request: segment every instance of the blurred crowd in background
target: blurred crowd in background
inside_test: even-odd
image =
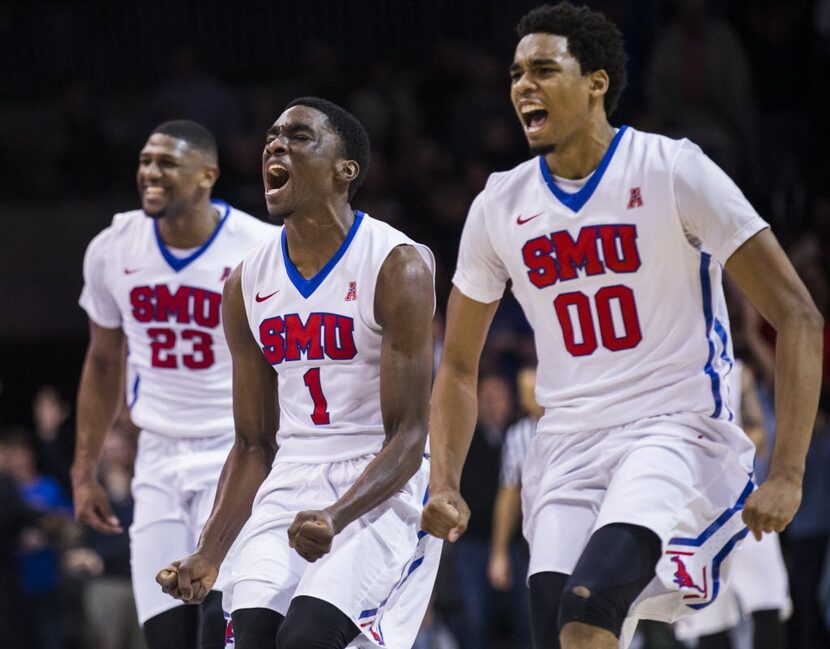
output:
[[[168,118],[191,118],[207,126],[219,141],[222,176],[214,194],[253,215],[264,216],[260,163],[264,133],[290,98],[314,94],[340,103],[358,116],[370,133],[373,149],[370,175],[352,204],[431,246],[439,262],[436,360],[441,349],[441,307],[446,303],[460,232],[470,203],[491,172],[509,168],[529,156],[507,95],[515,20],[537,2],[421,2],[382,3],[339,0],[323,7],[319,2],[298,10],[254,3],[191,7],[187,2],[110,3],[98,13],[94,3],[50,2],[10,3],[0,11],[0,60],[8,63],[27,53],[26,65],[9,67],[0,96],[0,205],[5,232],[14,232],[31,204],[47,210],[56,225],[66,202],[81,201],[94,220],[93,233],[107,225],[114,204],[124,211],[138,206],[134,177],[137,154],[150,129]],[[826,73],[830,59],[830,1],[608,0],[588,3],[611,17],[623,30],[629,54],[629,86],[611,123],[692,139],[732,176],[779,237],[826,320],[830,321],[830,127],[826,114]],[[0,644],[44,649],[141,648],[130,596],[128,538],[100,536],[73,523],[68,473],[73,447],[74,396],[85,340],[81,310],[52,313],[55,320],[71,323],[57,336],[25,336],[30,324],[13,320],[18,289],[28,301],[49,303],[49,293],[26,292],[26,269],[47,266],[79,290],[84,241],[66,251],[66,260],[47,258],[8,239],[3,245],[2,302],[8,311],[0,337]],[[507,429],[527,414],[517,400],[516,373],[535,364],[532,335],[515,301],[506,294],[483,356],[479,420],[462,487],[474,513],[469,531],[455,546],[449,546],[417,649],[522,649],[530,647],[523,570],[527,549],[517,533],[509,573],[488,573],[493,510]],[[803,507],[782,538],[795,610],[787,623],[787,649],[830,648],[830,354],[825,350],[824,390],[807,469]],[[761,318],[731,295],[736,353],[755,371],[770,438],[759,460],[759,478],[774,435],[771,365],[775,336]],[[101,477],[124,528],[131,522],[130,484],[136,432],[123,420],[106,440]],[[644,625],[635,642],[650,649],[678,646],[667,626]],[[57,225],[37,232],[44,243],[61,231]]]

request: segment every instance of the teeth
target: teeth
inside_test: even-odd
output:
[[[277,177],[287,172],[287,170],[282,166],[278,164],[273,164],[268,167],[268,173],[273,176]]]
[[[533,104],[526,104],[521,107],[520,110],[523,115],[534,111],[541,110],[546,110],[542,104]]]

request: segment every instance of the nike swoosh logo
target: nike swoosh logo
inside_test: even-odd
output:
[[[516,220],[516,224],[522,225],[536,218],[542,214],[541,212],[524,219],[519,215]]]
[[[142,269],[140,268],[130,269],[126,267],[124,267],[124,273],[127,274],[132,274]]]
[[[279,289],[270,294],[264,296],[260,296],[258,292],[255,297],[256,301],[257,302],[262,302],[269,299],[269,298],[273,296],[277,293],[281,291]]]

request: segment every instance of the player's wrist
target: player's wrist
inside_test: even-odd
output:
[[[321,510],[328,515],[331,521],[332,526],[335,535],[339,534],[349,522],[351,522],[345,514],[342,508],[335,504]]]
[[[224,559],[226,552],[222,552],[219,548],[212,547],[209,545],[201,545],[196,548],[193,554],[199,556],[214,567],[218,573],[218,571]]]
[[[429,485],[429,496],[432,498],[440,494],[460,494],[460,481],[456,481],[451,479],[438,479],[440,480],[431,481]]]
[[[787,467],[773,467],[771,468],[766,481],[772,481],[787,484],[791,486],[800,488],[803,482],[804,466],[791,466]]]
[[[70,471],[70,478],[74,486],[97,481],[98,463],[91,460],[76,460],[72,465]]]

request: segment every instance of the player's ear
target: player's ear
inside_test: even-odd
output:
[[[605,95],[608,90],[610,83],[609,76],[605,70],[600,69],[589,74],[589,87],[591,94],[595,97],[601,97]]]
[[[343,181],[349,183],[356,179],[359,174],[360,169],[358,163],[353,160],[342,160],[338,162],[336,169],[338,179]]]
[[[206,189],[211,189],[218,179],[220,174],[219,166],[211,165],[203,168],[202,175],[199,181],[199,186]]]

